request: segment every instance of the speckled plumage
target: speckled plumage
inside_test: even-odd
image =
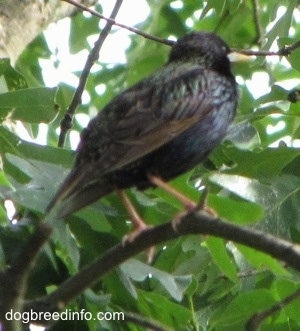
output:
[[[238,95],[236,85],[227,56],[230,51],[227,45],[213,33],[203,32],[192,32],[177,41],[171,51],[168,63],[152,75],[117,96],[90,122],[82,134],[75,163],[73,168],[48,206],[48,211],[60,201],[64,201],[57,217],[64,217],[99,199],[117,188],[137,187],[143,189],[150,186],[147,175],[156,175],[169,180],[192,168],[202,161],[223,139],[236,111]]]

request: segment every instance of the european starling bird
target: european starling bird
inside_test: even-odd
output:
[[[162,184],[192,168],[205,159],[214,148],[219,145],[235,115],[238,96],[235,79],[232,74],[228,57],[230,50],[226,43],[215,34],[207,32],[192,32],[179,39],[172,47],[167,64],[153,74],[117,96],[91,121],[82,133],[74,166],[47,208],[48,212],[59,202],[63,201],[57,216],[62,218],[92,203],[115,190],[120,190],[131,187],[142,189]]]

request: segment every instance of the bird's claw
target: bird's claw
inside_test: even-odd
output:
[[[152,228],[152,226],[149,226],[144,223],[142,224],[140,224],[138,228],[136,228],[131,232],[123,237],[122,242],[123,246],[125,246],[127,242],[130,243],[131,243],[143,232],[148,229]]]
[[[141,223],[141,224],[131,232],[123,237],[122,240],[122,245],[125,246],[126,246],[127,243],[131,243],[143,232],[147,230],[152,228],[152,226],[149,226],[144,223]],[[155,248],[153,245],[146,250],[147,260],[147,262],[150,263],[153,261],[154,254],[155,252]]]
[[[215,210],[209,207],[205,204],[206,194],[205,197],[201,199],[200,203],[196,204],[196,202],[191,208],[187,208],[185,211],[177,213],[172,221],[172,227],[175,232],[177,232],[177,229],[181,222],[184,217],[189,213],[200,211],[205,213],[209,215],[210,217],[215,218],[218,216],[218,215]]]

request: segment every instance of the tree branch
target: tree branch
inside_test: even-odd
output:
[[[20,320],[7,321],[5,317],[6,312],[12,310],[15,312],[22,312],[23,309],[24,297],[27,285],[27,280],[30,272],[36,260],[38,254],[44,244],[50,236],[51,230],[48,224],[41,222],[34,233],[12,263],[5,271],[1,273],[0,282],[0,318],[3,322],[4,331],[17,331],[22,330],[22,324]]]
[[[175,222],[169,222],[153,228],[145,230],[138,235],[133,242],[128,242],[124,245],[121,243],[111,248],[102,256],[96,259],[82,269],[75,275],[68,279],[57,288],[57,290],[46,296],[39,299],[28,302],[25,307],[26,311],[43,311],[52,312],[61,310],[68,302],[76,297],[86,289],[91,286],[98,280],[116,267],[130,258],[152,246],[189,234],[199,234],[212,235],[236,242],[264,252],[284,262],[294,268],[300,270],[300,248],[287,241],[253,229],[239,226],[217,218],[213,218],[202,211],[197,212],[191,212],[182,214],[181,220],[176,223],[176,230],[174,227]]]
[[[99,35],[98,39],[95,43],[93,48],[90,52],[81,75],[79,80],[79,84],[76,90],[72,100],[66,112],[64,117],[61,122],[60,129],[60,133],[58,143],[58,147],[63,147],[65,143],[66,135],[72,126],[72,121],[77,107],[81,102],[81,98],[91,69],[96,60],[99,58],[99,53],[103,44],[109,33],[113,24],[112,22],[108,21],[104,28]],[[111,14],[111,21],[115,18],[122,4],[122,0],[117,0]]]

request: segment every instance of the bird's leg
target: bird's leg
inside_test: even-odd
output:
[[[196,203],[177,190],[162,179],[156,176],[152,175],[148,175],[148,178],[150,182],[156,186],[161,188],[169,193],[183,203],[186,208],[186,211],[176,214],[172,222],[172,224],[175,231],[182,218],[188,212],[198,210],[202,210],[209,214],[211,216],[216,218],[217,214],[212,208],[206,206],[206,199],[208,192],[209,191],[205,190],[199,202],[200,203]]]
[[[136,230],[141,231],[149,227],[144,223],[144,222],[134,207],[132,203],[126,194],[123,190],[117,190],[117,192],[124,206],[127,211],[134,226]]]
[[[198,208],[198,204],[191,200],[182,193],[177,190],[162,179],[160,177],[152,175],[148,175],[148,178],[150,182],[156,186],[161,188],[169,193],[179,200],[179,201],[183,203],[187,210],[193,210],[197,208]]]
[[[124,245],[128,242],[133,242],[136,237],[143,231],[152,227],[145,224],[145,223],[140,216],[134,207],[132,203],[124,191],[119,189],[117,192],[124,206],[127,211],[134,226],[134,230],[130,233],[125,236],[124,236],[122,241]],[[152,262],[154,254],[154,247],[151,247],[147,249],[147,257],[148,263]]]

